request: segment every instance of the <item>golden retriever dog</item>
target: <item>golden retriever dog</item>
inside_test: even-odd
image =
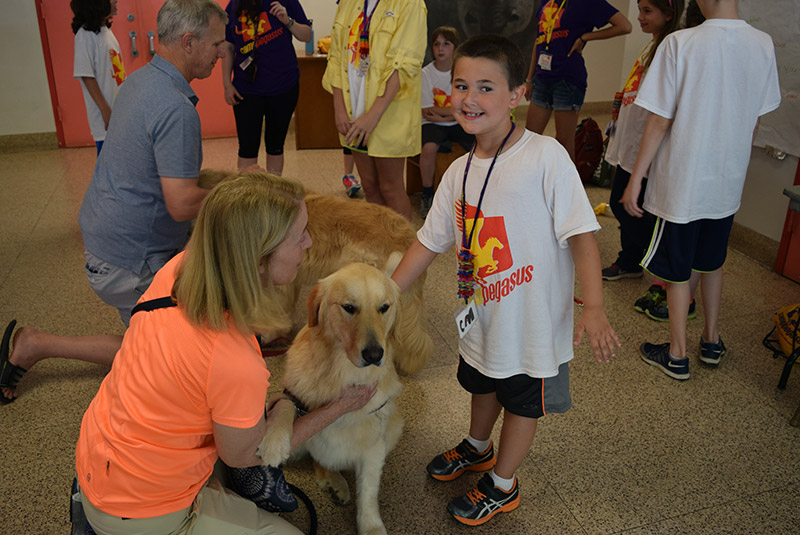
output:
[[[294,283],[279,288],[284,296],[284,308],[288,311],[293,310],[303,290],[347,264],[361,262],[383,270],[393,252],[403,253],[415,240],[416,235],[409,222],[389,208],[369,203],[326,195],[308,194],[305,199],[309,217],[308,229],[312,240],[312,247],[307,250]],[[401,373],[414,374],[422,369],[429,359],[432,351],[432,341],[427,332],[427,320],[423,295],[424,275],[416,280],[400,297],[401,304],[395,328],[392,335],[397,354],[395,364]],[[233,171],[205,169],[201,171],[199,183],[202,187],[211,188],[219,182],[236,175]],[[287,337],[291,333],[276,333]]]
[[[402,387],[393,363],[396,353],[392,337],[399,317],[399,290],[396,284],[380,270],[362,263],[354,263],[344,267],[319,282],[308,296],[308,324],[300,330],[289,350],[282,385],[300,411],[311,411],[333,401],[346,386],[378,384],[376,394],[363,408],[346,414],[306,441],[305,446],[315,462],[315,472],[320,487],[330,491],[337,502],[346,503],[350,501],[350,490],[339,470],[354,469],[356,474],[357,522],[359,535],[375,535],[387,533],[378,509],[378,493],[385,458],[398,442],[403,426],[402,417],[394,403]],[[281,401],[271,410],[266,435],[258,451],[265,464],[277,465],[286,458],[291,434],[294,408],[286,410],[289,404]]]

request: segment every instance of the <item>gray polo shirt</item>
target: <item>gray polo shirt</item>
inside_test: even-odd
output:
[[[199,176],[202,161],[201,124],[195,106],[198,99],[188,82],[172,64],[157,55],[148,64],[132,73],[123,84],[116,99],[105,141],[80,210],[79,221],[86,249],[96,256],[114,265],[139,273],[147,263],[154,272],[169,258],[184,247],[191,222],[176,222],[167,211],[160,181],[160,177],[195,178]]]

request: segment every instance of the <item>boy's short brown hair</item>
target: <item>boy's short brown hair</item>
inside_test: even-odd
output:
[[[524,84],[526,70],[528,66],[520,49],[510,40],[502,36],[494,34],[484,34],[471,37],[457,48],[454,55],[454,67],[460,58],[485,58],[500,64],[506,73],[509,89],[513,89]]]
[[[429,45],[432,49],[434,41],[441,35],[445,40],[451,42],[457,48],[460,44],[461,40],[458,32],[456,28],[449,26],[439,26],[431,33]]]

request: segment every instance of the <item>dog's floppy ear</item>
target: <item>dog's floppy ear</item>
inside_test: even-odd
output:
[[[321,315],[323,313],[321,309],[324,293],[321,283],[317,283],[312,289],[307,299],[308,317],[307,323],[309,327],[313,327],[319,324],[322,320]]]

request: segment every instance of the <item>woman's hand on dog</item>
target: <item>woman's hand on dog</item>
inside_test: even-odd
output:
[[[360,409],[370,401],[377,391],[377,384],[371,385],[355,385],[343,388],[338,398],[331,403],[337,406],[344,413]]]

